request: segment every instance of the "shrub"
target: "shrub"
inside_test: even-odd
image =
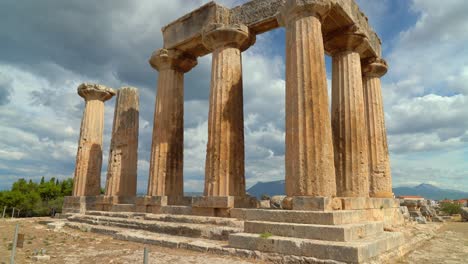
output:
[[[442,211],[450,215],[456,214],[460,214],[461,212],[461,205],[457,203],[442,203],[440,206],[441,211]]]

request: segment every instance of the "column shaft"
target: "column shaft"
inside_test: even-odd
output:
[[[335,196],[336,192],[335,173],[333,158],[333,148],[328,99],[324,49],[320,18],[316,15],[308,15],[289,20],[286,25],[286,151],[286,195],[291,196]]]
[[[222,47],[213,51],[210,99],[210,107],[208,121],[208,139],[205,172],[205,185],[204,196],[245,196],[244,155],[243,99],[242,74],[241,51],[236,47]]]
[[[97,100],[86,101],[86,104],[82,120],[79,143],[76,162],[75,176],[74,191],[73,196],[92,196],[100,194],[100,179],[102,164],[102,138],[104,123],[104,102]]]
[[[136,196],[137,182],[138,143],[139,111],[139,104],[138,91],[136,88],[124,87],[118,91],[116,101],[112,133],[112,137],[109,155],[109,159],[106,186],[106,196],[116,196],[131,197]]]
[[[85,107],[82,119],[80,131],[80,136],[78,144],[74,181],[73,196],[95,196],[100,194],[100,180],[102,164],[102,151],[104,120],[104,102],[112,98],[115,94],[114,90],[110,88],[101,85],[84,83],[78,87],[78,94],[85,99]]]
[[[158,82],[158,87],[154,117],[154,124],[150,163],[150,172],[148,190],[148,196],[183,196],[183,120],[184,110],[183,106],[184,98],[184,73],[175,69],[170,68],[160,70]]]
[[[363,89],[360,56],[358,52],[349,51],[341,51],[333,55],[332,78],[332,121],[334,141],[336,174],[337,182],[337,190],[338,196],[347,197],[368,197],[369,184],[368,141],[365,115]]]
[[[368,131],[369,161],[370,179],[369,177],[370,188],[369,193],[371,197],[385,198],[389,198],[393,197],[392,186],[392,182],[389,157],[386,132],[380,77],[374,76],[363,76],[364,94],[364,98]]]

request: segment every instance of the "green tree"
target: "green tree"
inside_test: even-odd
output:
[[[440,206],[441,211],[442,211],[450,215],[456,214],[460,214],[461,212],[461,205],[457,203],[442,203]]]

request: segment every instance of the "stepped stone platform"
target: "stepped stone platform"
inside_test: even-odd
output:
[[[82,213],[67,213],[67,226],[83,230],[110,235],[117,239],[199,251],[263,259],[274,259],[278,263],[366,263],[402,246],[405,237],[399,232],[384,232],[384,220],[368,220],[370,210],[376,210],[375,208],[328,211],[312,211],[233,208],[230,213],[231,217],[215,217],[191,215],[191,206],[162,206],[159,214],[135,212],[93,211],[89,210]],[[378,210],[392,209],[392,206]]]

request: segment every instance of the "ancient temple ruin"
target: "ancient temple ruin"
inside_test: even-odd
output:
[[[117,93],[102,85],[82,84],[77,91],[86,101],[77,156],[73,196],[65,199],[64,212],[72,214],[71,221],[93,216],[110,218],[122,212],[126,215],[172,215],[174,219],[191,219],[196,223],[214,224],[205,216],[237,222],[241,229],[227,231],[227,248],[241,249],[355,263],[365,262],[402,245],[404,236],[397,232],[384,232],[384,228],[403,224],[398,202],[393,197],[380,79],[387,71],[387,65],[381,54],[381,42],[354,0],[254,0],[231,9],[211,2],[163,27],[164,46],[153,53],[148,62],[159,74],[152,141],[147,196],[136,197],[136,178],[138,131],[138,91],[133,88],[118,89],[105,194],[99,196],[102,157],[103,103]],[[284,26],[286,33],[286,109],[285,198],[281,210],[260,209],[256,198],[246,195],[245,187],[242,52],[255,44],[256,35],[278,28]],[[208,139],[206,154],[204,195],[199,197],[185,197],[183,187],[183,158],[184,74],[197,66],[197,57],[212,54],[211,88],[209,98]],[[325,63],[325,54],[333,57],[332,76],[331,115],[329,109]],[[261,237],[262,232],[273,234],[267,239]]]

